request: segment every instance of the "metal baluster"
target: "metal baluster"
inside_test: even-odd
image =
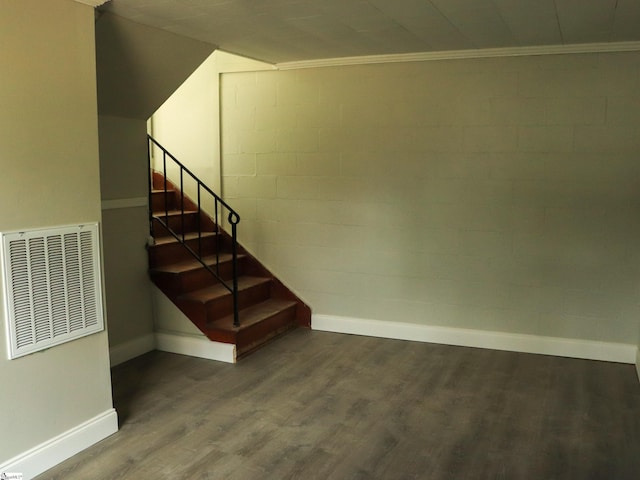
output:
[[[148,207],[149,229],[150,236],[154,239],[153,212],[153,169],[151,163],[152,163],[151,150],[152,147],[149,138],[147,144],[147,149],[149,166],[148,185],[148,196],[149,200]]]
[[[201,183],[199,180],[197,183],[197,200],[198,210],[197,219],[198,241],[198,256],[202,258],[202,240],[201,217]]]
[[[168,219],[168,206],[167,183],[167,178],[166,155],[167,151],[163,149],[163,165],[164,187],[164,193],[165,215],[165,222],[168,229],[169,222]]]
[[[184,245],[185,241],[185,223],[184,200],[184,191],[183,172],[184,168],[180,165],[180,180],[181,202],[181,224],[182,242]]]
[[[215,250],[216,258],[216,274],[218,277],[220,276],[219,271],[219,247],[220,249],[218,226],[218,210],[219,208],[218,203],[218,199],[214,197],[214,204],[215,228],[214,226],[216,237],[216,246]]]

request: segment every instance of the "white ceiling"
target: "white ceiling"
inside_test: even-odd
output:
[[[211,43],[226,51],[273,63],[356,56],[512,47],[640,41],[640,0],[112,0],[99,8],[131,20]]]

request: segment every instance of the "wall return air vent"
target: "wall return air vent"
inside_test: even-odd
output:
[[[2,257],[5,312],[9,358],[13,359],[100,331],[104,329],[98,225],[94,224],[60,227],[42,230],[2,233]]]

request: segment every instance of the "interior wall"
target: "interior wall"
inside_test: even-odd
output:
[[[265,63],[216,50],[185,81],[160,107],[151,117],[152,136],[215,192],[220,194],[221,190],[219,81],[220,73],[227,72],[273,70],[273,66]],[[194,183],[185,180],[185,192],[193,198],[197,198]],[[154,152],[157,169],[161,169],[161,159],[158,148]],[[177,181],[177,169],[169,169],[170,176]]]
[[[220,179],[219,165],[215,160],[219,142],[217,130],[217,75],[214,57],[216,52],[209,56],[161,106],[151,118],[152,136],[181,162],[187,166],[193,173],[213,189],[219,191]],[[154,169],[162,171],[161,157],[157,156],[160,150],[154,149]],[[178,178],[171,161],[167,165],[173,178]],[[192,195],[195,191],[193,184],[188,182],[188,193]]]
[[[167,32],[159,29],[142,25],[108,13],[102,13],[96,23],[96,36],[97,74],[99,94],[98,98],[100,114],[130,118],[148,119],[153,113],[175,90],[215,49],[214,45]]]
[[[112,349],[145,339],[154,333],[146,245],[149,234],[148,209],[148,193],[146,127],[145,120],[99,115],[100,157],[100,176],[103,206],[103,235],[105,274],[105,287],[107,295],[107,310],[109,314],[109,344]]]
[[[636,353],[636,361],[635,366],[636,364],[636,370],[639,381],[640,379],[640,341],[639,339]]]
[[[100,167],[103,205],[105,280],[108,298],[107,306],[111,320],[109,338],[113,361],[123,361],[153,348],[153,314],[146,248],[149,232],[147,213],[148,185],[147,119],[211,53],[216,46],[139,24],[110,14],[101,14],[96,23],[96,41],[98,102],[100,135]]]
[[[94,12],[91,7],[68,0],[45,2],[34,0],[0,0],[0,63],[3,67],[0,77],[0,152],[3,168],[0,178],[0,232],[101,221],[95,76],[94,29]],[[5,309],[0,314],[0,372],[4,393],[0,398],[0,464],[111,409],[112,405],[107,338],[105,331],[14,360],[7,360]]]
[[[312,306],[314,313],[431,325],[624,343],[637,337],[639,267],[638,184],[640,177],[640,55],[636,53],[541,56],[386,64],[223,75],[221,88],[222,110],[223,192],[240,214],[239,239]]]

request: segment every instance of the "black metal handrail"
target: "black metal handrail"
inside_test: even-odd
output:
[[[233,304],[234,326],[239,327],[238,290],[237,245],[237,225],[241,219],[238,213],[216,194],[193,173],[152,137],[148,134],[148,156],[150,168],[149,181],[149,214],[150,234],[154,239],[154,218],[201,263],[204,268],[208,271],[232,294]],[[227,220],[231,226],[232,254],[232,284],[222,278],[219,271],[219,239],[217,240],[215,252],[216,256],[215,270],[204,261],[202,254],[202,234],[201,215],[203,211],[201,204],[201,191],[209,194],[214,199],[214,233],[218,236],[221,230],[219,223],[219,213],[225,208],[228,212]],[[185,209],[184,176],[185,172],[197,183],[197,214],[196,218],[198,239],[198,251],[193,250],[186,242],[185,229]],[[167,157],[179,167],[181,233],[176,232],[169,226],[169,203],[167,193]],[[162,153],[162,173],[164,180],[164,220],[159,216],[153,216],[153,179],[152,150],[154,146],[160,149]]]

